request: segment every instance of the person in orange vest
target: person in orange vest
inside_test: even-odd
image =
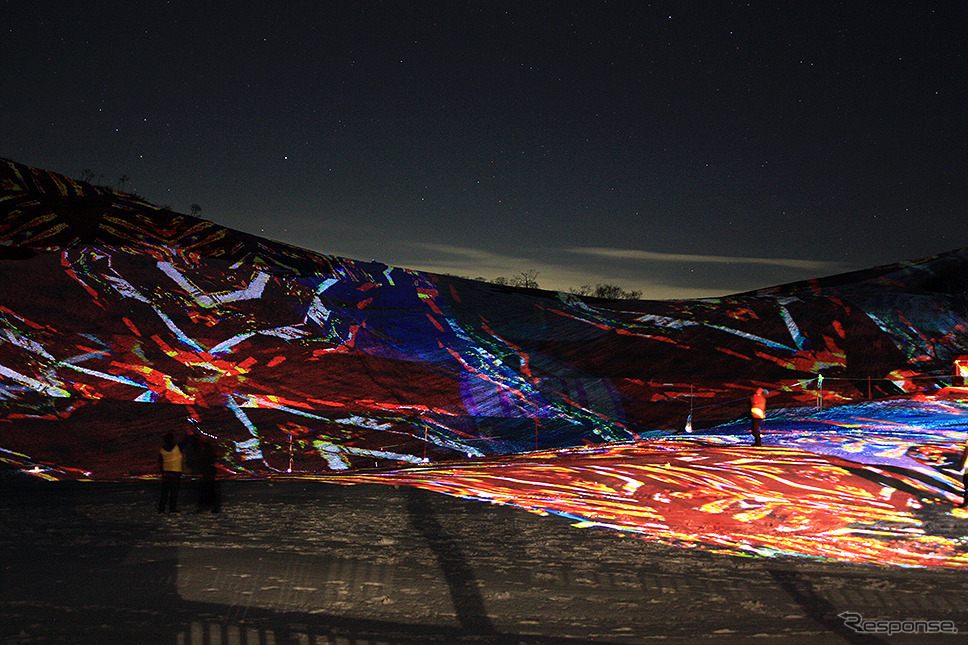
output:
[[[766,391],[762,388],[757,388],[750,400],[751,416],[751,429],[754,439],[754,446],[761,446],[761,426],[765,418],[766,404]]]
[[[957,387],[965,386],[968,382],[968,356],[964,355],[956,358],[953,363],[953,385]]]
[[[158,456],[158,461],[162,479],[161,488],[161,495],[158,509],[159,513],[163,513],[167,507],[170,513],[176,513],[180,481],[184,464],[183,454],[179,446],[175,443],[174,434],[168,431],[163,438],[163,444]]]

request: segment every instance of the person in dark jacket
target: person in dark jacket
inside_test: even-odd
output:
[[[207,508],[216,514],[220,509],[220,498],[218,486],[216,465],[217,459],[216,450],[212,443],[198,436],[197,451],[197,460],[200,480],[199,484],[198,507],[199,512]]]

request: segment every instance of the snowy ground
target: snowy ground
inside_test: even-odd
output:
[[[437,494],[405,486],[371,485],[345,486],[315,482],[224,482],[224,512],[195,514],[190,488],[183,491],[183,510],[178,515],[159,515],[155,509],[157,486],[153,481],[121,484],[26,481],[8,474],[0,477],[0,550],[4,554],[0,586],[0,638],[3,644],[50,643],[280,644],[285,643],[446,643],[857,642],[961,642],[968,629],[968,580],[960,570],[911,569],[793,559],[737,557],[661,545],[596,529],[575,529],[564,519]],[[868,629],[960,630],[960,635],[858,634],[840,614],[846,612],[870,621]]]

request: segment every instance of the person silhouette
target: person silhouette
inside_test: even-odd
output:
[[[200,479],[198,495],[198,511],[200,512],[206,508],[210,509],[212,513],[218,513],[220,509],[220,498],[217,479],[216,478],[217,470],[216,466],[217,456],[215,448],[211,442],[198,436],[197,456]]]
[[[750,400],[751,412],[751,429],[754,439],[754,446],[761,446],[761,429],[764,418],[765,420],[766,400],[766,391],[762,388],[757,388]]]

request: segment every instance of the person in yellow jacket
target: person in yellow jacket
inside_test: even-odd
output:
[[[762,388],[757,388],[750,400],[751,412],[751,429],[754,439],[754,446],[761,446],[761,429],[764,418],[765,420],[766,402],[766,391]]]
[[[162,479],[161,488],[161,495],[158,510],[162,514],[166,508],[173,513],[177,512],[178,493],[184,464],[184,459],[181,449],[175,442],[173,433],[169,432],[163,436],[162,447],[159,452],[158,461]]]

